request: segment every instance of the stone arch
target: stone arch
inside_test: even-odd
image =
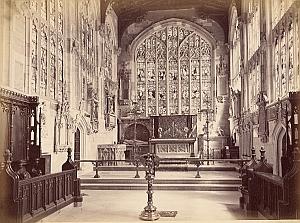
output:
[[[90,125],[82,115],[80,115],[77,119],[77,121],[74,130],[74,135],[77,128],[79,129],[80,133],[80,155],[81,159],[85,159],[87,155],[86,141],[86,137],[91,131],[91,127]],[[85,164],[81,165],[84,166],[84,165]]]
[[[174,18],[170,18],[155,23],[150,26],[146,28],[136,36],[128,47],[128,51],[130,59],[130,64],[129,66],[131,71],[129,79],[131,83],[130,82],[129,89],[129,98],[133,99],[133,98],[137,99],[136,88],[137,90],[136,82],[137,84],[136,76],[137,78],[136,69],[135,53],[138,46],[150,35],[158,30],[166,27],[172,25],[180,26],[186,28],[195,32],[201,36],[205,40],[206,40],[211,47],[211,83],[213,84],[213,88],[217,89],[216,88],[217,83],[216,78],[216,65],[215,61],[217,57],[216,53],[216,49],[218,44],[214,36],[205,29],[196,23],[184,19]],[[214,94],[217,93],[215,89]]]
[[[175,18],[171,18],[161,21],[157,22],[145,29],[140,33],[136,36],[129,46],[129,51],[131,55],[131,57],[134,57],[134,53],[136,49],[137,46],[151,33],[156,31],[158,29],[156,28],[161,28],[165,27],[169,25],[181,25],[182,27],[186,27],[198,32],[203,37],[212,45],[213,50],[217,47],[217,43],[214,37],[206,30],[199,25],[195,23],[191,22],[187,20]]]
[[[148,141],[150,137],[150,132],[146,126],[140,123],[137,123],[136,126],[136,133],[137,131],[136,139],[141,141],[148,142]],[[124,132],[124,140],[133,140],[134,136],[134,124],[129,124],[131,125],[127,126]]]
[[[275,160],[274,165],[273,171],[274,169],[274,174],[281,176],[282,176],[281,159],[282,155],[283,155],[282,153],[284,137],[286,136],[286,129],[284,125],[280,122],[278,122],[275,127],[272,134],[274,145],[273,144],[275,153],[274,156]]]

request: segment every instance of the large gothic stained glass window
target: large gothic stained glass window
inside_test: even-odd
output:
[[[169,25],[154,32],[146,37],[136,48],[135,54],[137,98],[141,111],[145,115],[161,115],[184,114],[196,114],[200,111],[201,107],[206,108],[201,102],[205,96],[207,100],[212,100],[212,77],[211,73],[212,67],[212,46],[201,34],[191,29],[174,25]]]

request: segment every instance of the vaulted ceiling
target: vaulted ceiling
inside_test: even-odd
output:
[[[111,4],[118,17],[119,39],[123,32],[128,26],[144,16],[147,12],[151,11],[166,10],[193,9],[194,9],[200,17],[207,17],[212,19],[219,23],[223,28],[225,32],[225,36],[227,36],[228,30],[228,16],[231,0],[102,0],[102,10],[106,10],[107,5]]]

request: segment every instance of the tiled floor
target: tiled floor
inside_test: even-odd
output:
[[[159,211],[178,211],[177,217],[164,217],[159,219],[159,221],[170,222],[188,222],[229,221],[246,219],[242,212],[239,208],[238,203],[240,192],[227,192],[223,191],[219,192],[176,191],[155,191],[154,196],[154,204]],[[143,222],[138,218],[140,213],[146,205],[147,195],[144,191],[82,191],[85,195],[82,207],[74,207],[70,205],[59,211],[43,219],[41,222]]]
[[[228,222],[247,219],[239,207],[239,202],[240,192],[236,191],[154,191],[154,204],[159,211],[178,211],[177,217],[162,217],[157,221],[170,222],[212,222],[210,221]],[[83,190],[84,195],[83,198],[84,200],[81,207],[74,207],[70,205],[45,218],[40,222],[143,222],[139,219],[139,215],[147,203],[147,196],[146,191],[140,190],[124,190],[120,191],[116,190]],[[226,171],[202,171],[200,173],[203,179],[237,179],[240,174],[236,172]],[[158,172],[156,174],[156,179],[193,179],[196,173],[192,171],[186,172]],[[135,175],[135,171],[102,171],[100,174],[101,178],[118,178],[127,179],[131,178]],[[94,176],[95,172],[85,172],[79,171],[79,177],[84,178],[90,178]],[[140,172],[141,179],[144,177],[144,173]]]

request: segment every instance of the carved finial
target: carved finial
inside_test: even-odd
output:
[[[261,161],[264,161],[265,159],[265,151],[263,145],[260,150],[261,156]]]
[[[69,158],[71,158],[72,154],[71,156],[72,153],[72,149],[70,148],[67,149],[68,157]]]
[[[256,156],[255,152],[255,148],[253,146],[251,150],[252,153],[251,154],[252,160],[255,160]]]
[[[9,149],[5,150],[3,157],[4,156],[5,163],[7,164],[11,163],[11,159],[12,155],[10,151],[8,150]]]

